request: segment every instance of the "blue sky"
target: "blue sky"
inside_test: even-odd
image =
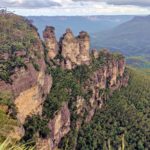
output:
[[[15,11],[15,13],[26,16],[30,15],[34,15],[36,16],[40,15],[51,16],[60,16],[85,15],[126,15],[131,14],[146,15],[150,14],[150,0],[0,0],[0,6],[2,7],[6,7],[11,11]]]

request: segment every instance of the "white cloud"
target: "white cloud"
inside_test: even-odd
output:
[[[105,2],[109,4],[118,5],[130,5],[141,6],[146,7],[150,6],[150,0],[72,0],[76,2],[80,1],[89,2],[89,1],[94,2]]]
[[[13,7],[16,8],[40,8],[47,7],[60,6],[61,2],[56,2],[57,0],[0,0],[0,6],[4,7],[13,8]],[[59,1],[61,0],[58,0]]]
[[[103,1],[116,1],[114,0],[99,0],[104,2],[100,2],[97,0],[90,1],[90,0],[85,1],[81,0],[77,1],[79,0],[74,1],[72,0],[1,0],[0,2],[1,7],[2,6],[1,4],[5,4],[11,10],[15,10],[16,13],[23,15],[39,15],[52,16],[61,15],[59,16],[66,15],[107,15],[126,14],[124,15],[131,14],[150,14],[150,7],[143,7],[132,5],[119,5],[109,4]],[[11,3],[11,8],[10,6]]]

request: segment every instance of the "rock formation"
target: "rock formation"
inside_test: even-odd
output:
[[[46,68],[46,66],[44,58],[44,49],[41,41],[36,30],[32,27],[32,31],[36,40],[35,41],[30,47],[28,50],[28,56],[26,51],[20,50],[11,54],[8,53],[7,61],[11,61],[11,57],[17,57],[23,60],[24,65],[22,67],[18,67],[12,68],[10,77],[9,78],[10,82],[7,82],[1,79],[0,80],[0,90],[2,93],[6,91],[10,93],[11,93],[15,105],[17,110],[17,117],[19,121],[23,124],[25,120],[28,115],[37,114],[42,112],[42,105],[46,96],[49,92],[52,85],[52,79],[50,75],[45,74]],[[35,63],[36,67],[37,65],[39,70],[37,71],[34,65]],[[7,55],[5,53],[5,60]]]
[[[55,28],[50,26],[46,26],[45,30],[43,31],[43,35],[45,42],[46,45],[48,50],[48,55],[49,59],[51,59],[55,58],[56,54],[57,56],[58,50],[58,45],[55,34]]]
[[[89,54],[90,46],[90,38],[87,32],[82,31],[81,33],[80,31],[78,38],[77,36],[78,39],[80,52],[79,59],[82,65],[83,64],[89,64],[90,58]]]
[[[52,119],[49,123],[49,127],[51,131],[51,139],[50,137],[51,145],[52,149],[53,149],[58,146],[59,143],[62,137],[64,137],[70,130],[70,121],[71,123],[70,116],[70,111],[67,104],[64,104],[60,110],[55,116],[54,119]]]
[[[71,29],[69,29],[69,27],[60,39],[59,44],[59,48],[58,53],[64,58],[63,61],[60,61],[61,66],[66,69],[72,69],[77,65],[87,64],[87,66],[90,62],[89,49],[90,51],[90,38],[88,34],[88,33],[83,31],[79,33],[79,36],[75,37],[72,32]],[[54,29],[51,27],[46,27],[45,31],[43,33],[45,34],[43,34],[48,51],[49,50],[48,54],[49,58],[54,59],[57,54],[57,44],[54,32]]]
[[[92,55],[96,60],[99,56],[99,54],[97,50],[96,49],[92,49]]]
[[[103,57],[107,58],[106,63],[92,73],[82,86],[84,93],[91,92],[91,96],[90,96],[89,100],[88,100],[81,96],[77,96],[76,100],[74,100],[76,110],[75,108],[74,112],[78,116],[74,127],[75,128],[76,128],[77,133],[80,128],[81,128],[81,124],[90,122],[94,115],[96,110],[102,108],[109,96],[113,95],[112,94],[115,90],[119,90],[120,88],[128,85],[129,76],[125,74],[125,61],[123,57],[118,58],[120,59],[115,58],[112,54],[105,50],[105,51],[98,53],[98,55],[104,55],[101,57]],[[72,124],[70,116],[72,110],[69,108],[67,103],[65,103],[61,108],[55,115],[53,119],[49,121],[49,127],[51,131],[51,135],[49,139],[47,139],[47,143],[49,143],[49,147],[53,150],[58,147],[59,144],[61,140],[66,134],[67,137],[67,133],[72,130],[71,125]],[[42,143],[39,142],[41,146],[38,146],[40,150],[43,144],[42,139],[41,141]],[[75,146],[74,148],[71,149],[75,149]]]
[[[125,73],[125,59],[120,55],[116,57],[116,56],[110,53],[106,50],[99,52],[95,50],[92,51],[92,59],[89,51],[90,49],[90,38],[87,32],[81,31],[77,37],[75,37],[70,29],[67,29],[65,33],[60,40],[58,45],[55,35],[53,27],[47,26],[43,33],[43,35],[48,52],[47,55],[48,62],[48,66],[50,70],[58,67],[62,67],[64,69],[76,69],[76,67],[82,65],[88,67],[89,71],[92,67],[93,70],[89,73],[91,73],[87,80],[83,84],[79,83],[84,94],[73,97],[73,101],[70,105],[70,99],[65,99],[67,100],[61,104],[61,96],[60,99],[60,105],[56,104],[60,110],[55,111],[52,118],[51,117],[45,119],[49,121],[45,123],[50,130],[50,136],[44,139],[39,136],[39,133],[34,133],[37,135],[36,144],[38,150],[44,149],[45,150],[52,150],[56,149],[64,136],[68,134],[71,129],[72,125],[71,115],[73,113],[77,116],[74,127],[77,132],[83,123],[87,123],[91,120],[95,113],[95,110],[102,108],[108,96],[110,96],[114,91],[119,89],[124,86],[127,86],[128,81],[129,77]],[[34,114],[38,114],[42,119],[46,117],[42,115],[43,104],[47,96],[52,91],[50,91],[52,84],[52,79],[51,75],[46,73],[47,71],[47,65],[45,62],[45,53],[44,48],[36,30],[30,25],[29,25],[32,29],[34,38],[29,41],[34,41],[29,45],[28,50],[23,50],[21,49],[17,51],[9,53],[6,52],[0,53],[0,58],[3,63],[7,63],[4,61],[12,61],[11,58],[19,58],[17,62],[17,66],[11,68],[10,76],[8,81],[0,78],[0,92],[7,92],[11,93],[12,97],[12,101],[17,109],[17,118],[22,125],[23,125],[27,116],[31,116]],[[0,105],[0,109],[1,109],[7,112],[9,108],[2,105]],[[71,110],[71,105],[75,105],[76,110]],[[88,100],[85,98],[87,94],[90,95]],[[65,89],[69,93],[73,92],[69,89]],[[93,63],[100,61],[101,60],[98,65]],[[75,82],[79,82],[77,78]],[[21,66],[19,64],[21,61]],[[69,79],[71,78],[69,75]],[[103,59],[99,58],[102,57]]]

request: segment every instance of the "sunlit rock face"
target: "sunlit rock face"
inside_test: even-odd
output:
[[[81,31],[77,37],[75,37],[72,31],[68,28],[61,38],[60,37],[59,43],[57,43],[55,35],[54,28],[52,27],[47,26],[44,31],[43,34],[45,44],[48,51],[47,56],[48,58],[52,60],[56,58],[58,55],[62,57],[64,59],[62,60],[58,60],[62,68],[67,69],[72,69],[76,67],[78,65],[82,65],[84,64],[89,65],[90,61],[90,56],[89,52],[90,48],[90,38],[87,32]]]
[[[87,32],[80,32],[78,37],[74,37],[74,36],[71,30],[69,29],[67,29],[65,34],[63,36],[60,41],[60,48],[61,46],[60,52],[62,56],[66,59],[70,59],[71,62],[76,64],[79,65],[89,62],[90,58],[89,56],[90,42],[90,38]]]
[[[40,139],[42,138],[37,139],[36,145],[36,149],[39,150],[53,150],[57,149],[59,143],[64,136],[67,135],[67,134],[70,130],[71,121],[70,114],[71,116],[70,111],[68,107],[68,104],[66,103],[64,103],[62,107],[57,112],[51,120],[49,120],[48,126],[50,130],[50,137],[49,137],[46,139]]]
[[[61,108],[55,115],[53,119],[49,121],[49,127],[51,132],[50,135],[51,135],[49,141],[50,139],[50,149],[54,150],[58,145],[62,137],[64,137],[70,130],[70,122],[71,124],[70,115],[70,111],[68,107],[68,105],[66,102]]]
[[[11,70],[10,83],[0,79],[0,92],[5,91],[12,93],[12,101],[16,108],[17,112],[16,116],[21,125],[23,125],[27,117],[27,116],[31,116],[38,113],[41,118],[46,116],[42,115],[43,104],[48,94],[51,94],[52,80],[51,75],[47,74],[47,67],[60,67],[64,69],[74,69],[78,66],[83,65],[90,68],[92,65],[92,59],[99,59],[100,53],[95,50],[92,51],[92,55],[90,55],[90,37],[87,32],[81,31],[77,37],[75,37],[70,28],[65,31],[58,44],[55,35],[55,31],[54,27],[48,26],[44,29],[43,35],[45,44],[44,45],[38,35],[36,30],[33,35],[35,38],[33,42],[28,49],[28,52],[21,49],[13,53],[17,57],[21,57],[24,61],[24,66],[20,67],[16,67]],[[74,100],[70,105],[70,99],[66,99],[66,101],[60,105],[59,109],[54,113],[52,118],[46,118],[48,122],[47,125],[50,130],[49,136],[45,140],[37,134],[36,144],[37,150],[53,150],[57,148],[63,137],[67,135],[71,129],[72,122],[71,118],[72,112],[78,115],[77,119],[75,122],[75,129],[79,130],[82,124],[87,123],[92,119],[97,109],[101,109],[107,98],[113,91],[118,90],[122,87],[127,85],[129,77],[125,75],[125,58],[114,59],[111,54],[107,51],[103,51],[102,55],[109,56],[104,58],[108,60],[99,66],[98,68],[94,69],[88,78],[84,83],[80,85],[83,93],[82,95],[76,95],[73,100]],[[22,128],[15,128],[16,131],[11,133],[17,139],[23,136],[24,132]],[[4,53],[0,54],[0,58],[5,61],[12,57],[10,53]],[[0,109],[7,113],[9,112],[9,108],[4,105],[0,105]],[[76,108],[75,110],[70,107],[73,104]],[[50,62],[53,62],[53,65],[51,66]],[[88,95],[90,91],[91,92],[90,96]],[[88,97],[86,100],[86,93]]]
[[[71,69],[72,67],[72,63],[74,64],[78,64],[79,66],[80,62],[78,61],[78,57],[80,53],[79,49],[79,45],[78,41],[74,36],[71,30],[72,29],[67,29],[63,36],[61,38],[59,43],[60,47],[60,54],[63,56],[64,60],[65,67],[68,69]]]
[[[42,110],[42,105],[46,97],[46,96],[50,91],[50,89],[52,85],[52,80],[51,76],[45,73],[46,71],[46,66],[44,58],[44,49],[41,40],[38,35],[37,31],[33,29],[34,34],[33,36],[35,37],[36,41],[32,44],[28,50],[28,55],[26,54],[27,52],[22,50],[18,51],[11,55],[15,55],[17,57],[21,57],[24,62],[24,67],[18,67],[12,68],[11,74],[10,77],[10,82],[7,82],[3,80],[0,80],[0,88],[1,92],[5,92],[6,91],[10,93],[11,93],[13,100],[17,110],[17,117],[19,121],[23,124],[27,116],[34,114],[41,114]],[[37,67],[38,65],[38,70],[37,70],[34,65],[35,63]]]
[[[55,58],[56,54],[57,56],[58,50],[58,45],[55,34],[55,28],[50,26],[46,26],[45,30],[43,32],[43,37],[45,41],[46,46],[48,51],[48,58],[51,59]]]
[[[89,52],[90,46],[90,37],[88,33],[83,31],[81,32],[80,32],[78,37],[77,37],[79,44],[80,54],[79,59],[82,65],[83,64],[89,64],[90,60]]]

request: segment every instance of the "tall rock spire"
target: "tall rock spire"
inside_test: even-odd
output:
[[[48,56],[51,60],[52,59],[57,55],[58,51],[58,45],[55,34],[55,28],[51,26],[46,26],[45,30],[43,32],[43,37],[45,41],[46,46],[48,50]]]
[[[80,53],[79,49],[79,45],[78,41],[73,34],[71,30],[72,29],[66,29],[66,33],[64,34],[63,35],[61,39],[60,40],[60,51],[61,55],[65,58],[63,59],[68,59],[73,63],[77,64],[79,63],[77,59],[77,58]]]
[[[76,65],[89,64],[90,60],[89,50],[90,48],[90,38],[87,32],[82,31],[77,37],[74,36],[71,30],[72,29],[67,29],[65,34],[63,34],[62,38],[61,38],[59,43],[60,45],[60,53],[64,58],[64,68],[69,69],[75,68],[73,67]]]
[[[80,32],[78,37],[77,37],[79,42],[80,54],[80,60],[82,64],[89,64],[90,58],[89,54],[90,46],[90,37],[88,33],[84,31],[83,31],[81,32]]]

